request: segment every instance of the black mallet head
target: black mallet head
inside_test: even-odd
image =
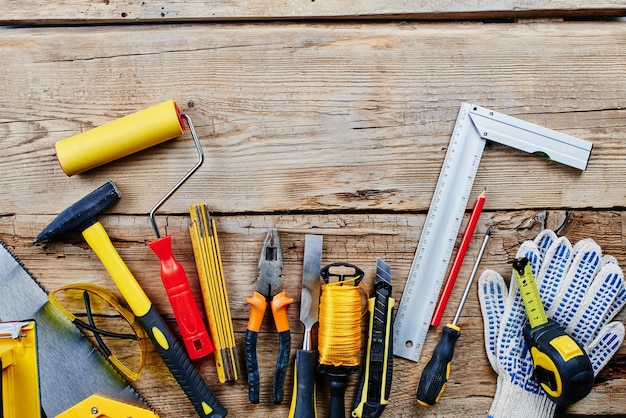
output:
[[[113,182],[109,181],[70,206],[63,211],[35,238],[35,242],[46,241],[51,240],[66,233],[76,229],[82,230],[92,224],[97,215],[114,204],[121,198],[121,194]]]

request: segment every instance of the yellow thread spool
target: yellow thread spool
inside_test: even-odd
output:
[[[362,313],[361,286],[354,284],[355,279],[323,284],[320,301],[318,343],[319,355],[319,363],[324,365],[352,367],[359,365],[359,354],[361,342],[361,323]]]
[[[80,134],[61,140],[55,144],[57,157],[64,172],[69,176],[83,172],[179,136],[184,133],[184,126],[182,122],[179,110],[174,100],[169,100],[151,107],[112,121]]]

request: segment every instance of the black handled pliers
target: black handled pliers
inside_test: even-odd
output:
[[[282,269],[283,265],[283,257],[278,233],[275,228],[270,228],[265,239],[259,262],[259,276],[256,281],[257,289],[251,297],[246,298],[246,302],[251,305],[251,311],[246,333],[245,348],[246,363],[248,372],[249,394],[249,401],[258,405],[259,401],[260,383],[256,346],[257,336],[263,320],[268,301],[271,305],[274,320],[279,336],[279,349],[274,378],[273,395],[273,401],[276,405],[283,400],[285,375],[287,370],[291,346],[291,339],[289,325],[286,312],[288,305],[292,303],[293,299],[288,297],[283,289]]]

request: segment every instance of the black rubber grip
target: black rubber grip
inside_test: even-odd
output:
[[[424,405],[434,405],[439,399],[445,388],[448,377],[448,365],[453,359],[455,343],[462,333],[448,325],[443,328],[441,339],[436,346],[432,356],[422,372],[420,379],[416,396],[418,401]]]
[[[316,418],[316,399],[315,395],[316,373],[316,368],[318,357],[318,352],[314,350],[297,350],[295,355],[294,378],[294,393],[292,399],[292,403],[289,418]]]
[[[258,332],[247,330],[245,341],[245,355],[248,377],[248,392],[250,403],[259,404],[260,381],[256,347]]]
[[[345,418],[345,413],[346,411],[344,398],[347,386],[348,374],[333,374],[329,376],[329,387],[331,398],[330,397],[329,418]]]
[[[191,361],[187,353],[155,308],[151,306],[148,312],[143,316],[137,318],[147,333],[164,362],[194,407],[200,417],[211,417],[218,418],[227,416],[227,411],[220,403],[208,387],[200,374]]]
[[[284,395],[284,384],[288,366],[291,347],[291,338],[290,331],[288,330],[279,333],[279,348],[277,360],[274,377],[273,396],[273,400],[274,404],[278,404],[282,402]]]

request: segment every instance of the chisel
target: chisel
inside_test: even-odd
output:
[[[294,385],[291,405],[289,413],[289,418],[305,418],[316,417],[315,378],[318,356],[317,351],[312,348],[311,333],[312,328],[318,320],[318,314],[320,291],[320,277],[323,236],[307,234],[305,238],[305,243],[300,312],[300,319],[305,327],[303,342],[303,349],[297,349],[294,370]]]
[[[382,414],[389,397],[392,379],[392,334],[393,308],[395,304],[395,299],[391,297],[391,271],[389,265],[377,258],[376,267],[376,275],[374,285],[374,296],[368,300],[369,322],[369,333],[365,368],[362,377],[352,413],[353,418],[377,418]]]

